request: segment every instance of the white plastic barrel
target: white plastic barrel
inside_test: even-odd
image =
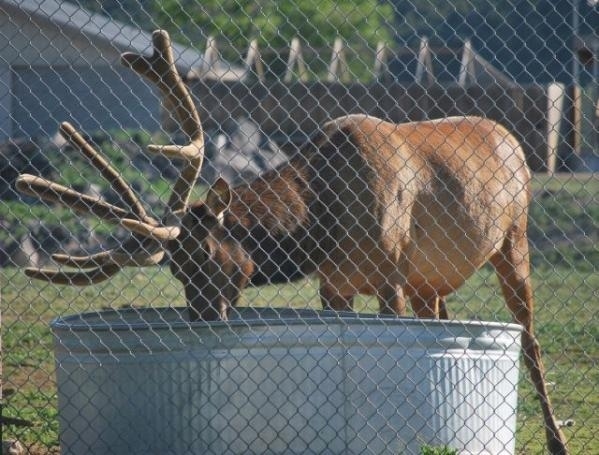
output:
[[[419,454],[422,446],[449,446],[464,454],[514,454],[520,342],[519,325],[487,322],[436,321],[293,309],[241,309],[227,322],[188,322],[184,308],[103,311],[60,318],[51,323],[55,339],[61,448],[63,454]]]

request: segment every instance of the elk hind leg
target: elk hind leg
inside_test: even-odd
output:
[[[379,304],[379,310],[380,314],[394,315],[401,316],[405,316],[406,312],[406,306],[403,288],[401,285],[395,285],[388,282],[377,291],[377,297]]]
[[[542,362],[540,346],[534,334],[533,323],[533,315],[534,305],[530,273],[528,241],[524,230],[514,227],[504,242],[501,251],[490,259],[496,270],[506,302],[516,322],[523,326],[522,339],[522,346],[525,363],[528,369],[542,409],[549,452],[553,455],[564,455],[568,453],[565,442],[565,438],[555,418],[546,387],[545,376],[545,370]]]

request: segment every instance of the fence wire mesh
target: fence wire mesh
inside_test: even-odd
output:
[[[599,297],[599,54],[599,11],[595,1],[379,0],[336,2],[325,0],[198,1],[0,0],[0,217],[2,452],[9,454],[397,453],[598,454],[599,321],[594,313]]]

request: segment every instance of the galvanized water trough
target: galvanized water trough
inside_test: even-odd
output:
[[[240,309],[229,322],[189,323],[184,308],[103,311],[60,318],[52,322],[56,352],[61,447],[63,454],[331,454],[419,454],[421,446],[451,446],[466,454],[513,454],[514,450],[520,343],[519,325],[484,322],[443,322],[347,313],[283,309]]]

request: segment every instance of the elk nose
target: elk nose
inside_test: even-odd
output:
[[[180,209],[167,213],[165,217],[164,218],[164,224],[168,226],[181,227],[183,217],[187,211],[186,209]]]

